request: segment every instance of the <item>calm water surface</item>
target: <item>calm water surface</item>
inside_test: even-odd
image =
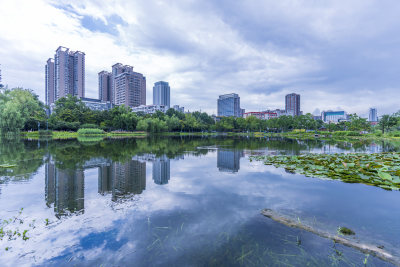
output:
[[[269,208],[316,227],[334,233],[339,226],[347,226],[355,231],[357,240],[376,245],[384,245],[387,250],[398,255],[400,250],[400,193],[365,185],[318,179],[288,173],[281,169],[249,161],[248,155],[355,152],[368,153],[399,150],[394,144],[366,142],[349,143],[241,138],[187,138],[156,138],[109,140],[26,141],[0,140],[0,164],[6,163],[17,164],[12,168],[0,168],[0,218],[4,220],[18,215],[24,223],[14,222],[7,226],[22,231],[27,228],[29,240],[0,241],[0,266],[272,266],[363,266],[367,257],[367,266],[391,266],[388,263],[298,229],[289,228],[260,215],[262,209]]]

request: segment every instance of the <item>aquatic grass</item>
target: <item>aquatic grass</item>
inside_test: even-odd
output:
[[[370,185],[377,186],[386,190],[400,190],[400,153],[391,152],[389,153],[363,154],[359,153],[337,154],[305,154],[297,156],[284,155],[270,156],[252,156],[249,160],[263,161],[265,165],[272,165],[278,168],[280,167],[285,168],[286,172],[303,174],[308,177],[324,178],[337,179],[347,183],[360,183]]]

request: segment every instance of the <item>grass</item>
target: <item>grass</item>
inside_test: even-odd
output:
[[[21,133],[21,136],[25,138],[38,140],[37,139],[48,137],[55,140],[70,139],[75,139],[79,136],[83,137],[87,136],[91,136],[96,137],[96,136],[109,137],[113,138],[114,137],[140,137],[147,136],[147,132],[128,132],[124,131],[104,132],[99,129],[81,129],[76,132],[68,131],[55,131],[49,132],[45,135],[40,134],[38,131],[24,132]],[[102,132],[96,131],[92,130],[99,130]]]

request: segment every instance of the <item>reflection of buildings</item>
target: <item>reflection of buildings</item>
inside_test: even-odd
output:
[[[45,171],[45,198],[47,206],[54,205],[54,210],[57,217],[71,213],[84,213],[84,169],[93,168],[98,168],[98,193],[104,195],[108,193],[112,193],[112,200],[114,201],[128,194],[141,194],[146,186],[146,162],[135,160],[131,160],[125,163],[115,162],[101,158],[88,160],[84,165],[82,169],[76,170],[63,170],[56,167],[52,161],[46,164]]]
[[[235,173],[233,172],[238,172],[240,168],[240,158],[244,156],[243,151],[241,150],[218,149],[217,156],[217,166],[220,172],[230,172]]]
[[[118,162],[114,162],[107,165],[103,165],[99,167],[98,178],[98,192],[103,195],[108,193],[112,193],[112,200],[114,201],[126,195],[133,194],[141,194],[145,190],[146,184],[146,162],[136,160],[132,160],[124,163]]]
[[[170,159],[165,156],[157,158],[153,161],[152,172],[153,182],[160,185],[167,184],[170,178]]]
[[[125,163],[114,162],[112,166],[112,191],[113,201],[128,194],[141,194],[146,186],[146,162],[143,162],[135,160],[130,161]]]
[[[57,216],[65,215],[69,213],[79,212],[84,213],[84,174],[83,170],[65,170],[57,169],[53,163],[47,163],[45,171],[46,191],[45,195],[46,203],[49,206],[54,203],[54,210]]]
[[[148,161],[152,162],[152,176],[154,183],[158,184],[159,185],[167,184],[170,179],[170,158],[169,158],[165,155],[158,157],[156,155],[152,154],[143,154],[145,155],[136,156],[133,158],[142,161]],[[185,158],[182,156],[178,156],[174,158],[178,160]]]

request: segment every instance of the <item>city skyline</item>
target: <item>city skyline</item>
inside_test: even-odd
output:
[[[86,97],[98,99],[98,72],[116,62],[130,62],[146,76],[149,84],[162,80],[169,81],[174,90],[174,100],[170,105],[179,104],[190,110],[202,110],[215,115],[217,107],[208,104],[218,95],[234,91],[241,96],[242,106],[249,110],[280,109],[282,96],[295,91],[302,95],[302,105],[304,113],[313,113],[317,110],[343,110],[368,117],[368,109],[376,106],[382,115],[398,111],[398,104],[394,96],[399,89],[400,79],[395,73],[398,68],[398,46],[382,40],[392,40],[400,24],[396,19],[400,4],[396,2],[384,3],[372,1],[367,4],[360,1],[349,3],[327,3],[316,6],[307,3],[291,2],[290,6],[283,2],[246,3],[230,5],[228,9],[221,9],[223,5],[207,1],[200,3],[164,5],[164,4],[116,1],[113,5],[94,1],[53,3],[40,0],[34,4],[29,1],[23,2],[3,1],[0,5],[0,13],[12,26],[0,25],[1,59],[3,83],[11,88],[20,86],[32,89],[45,101],[43,62],[54,52],[54,47],[61,45],[86,52]],[[153,23],[145,14],[163,14],[163,25]],[[151,104],[152,96],[148,87],[146,102]],[[294,8],[298,12],[296,17],[288,16]],[[207,14],[208,20],[204,21],[203,16],[197,14]],[[203,27],[211,28],[211,32],[204,31]],[[172,13],[176,20],[170,20]]]

